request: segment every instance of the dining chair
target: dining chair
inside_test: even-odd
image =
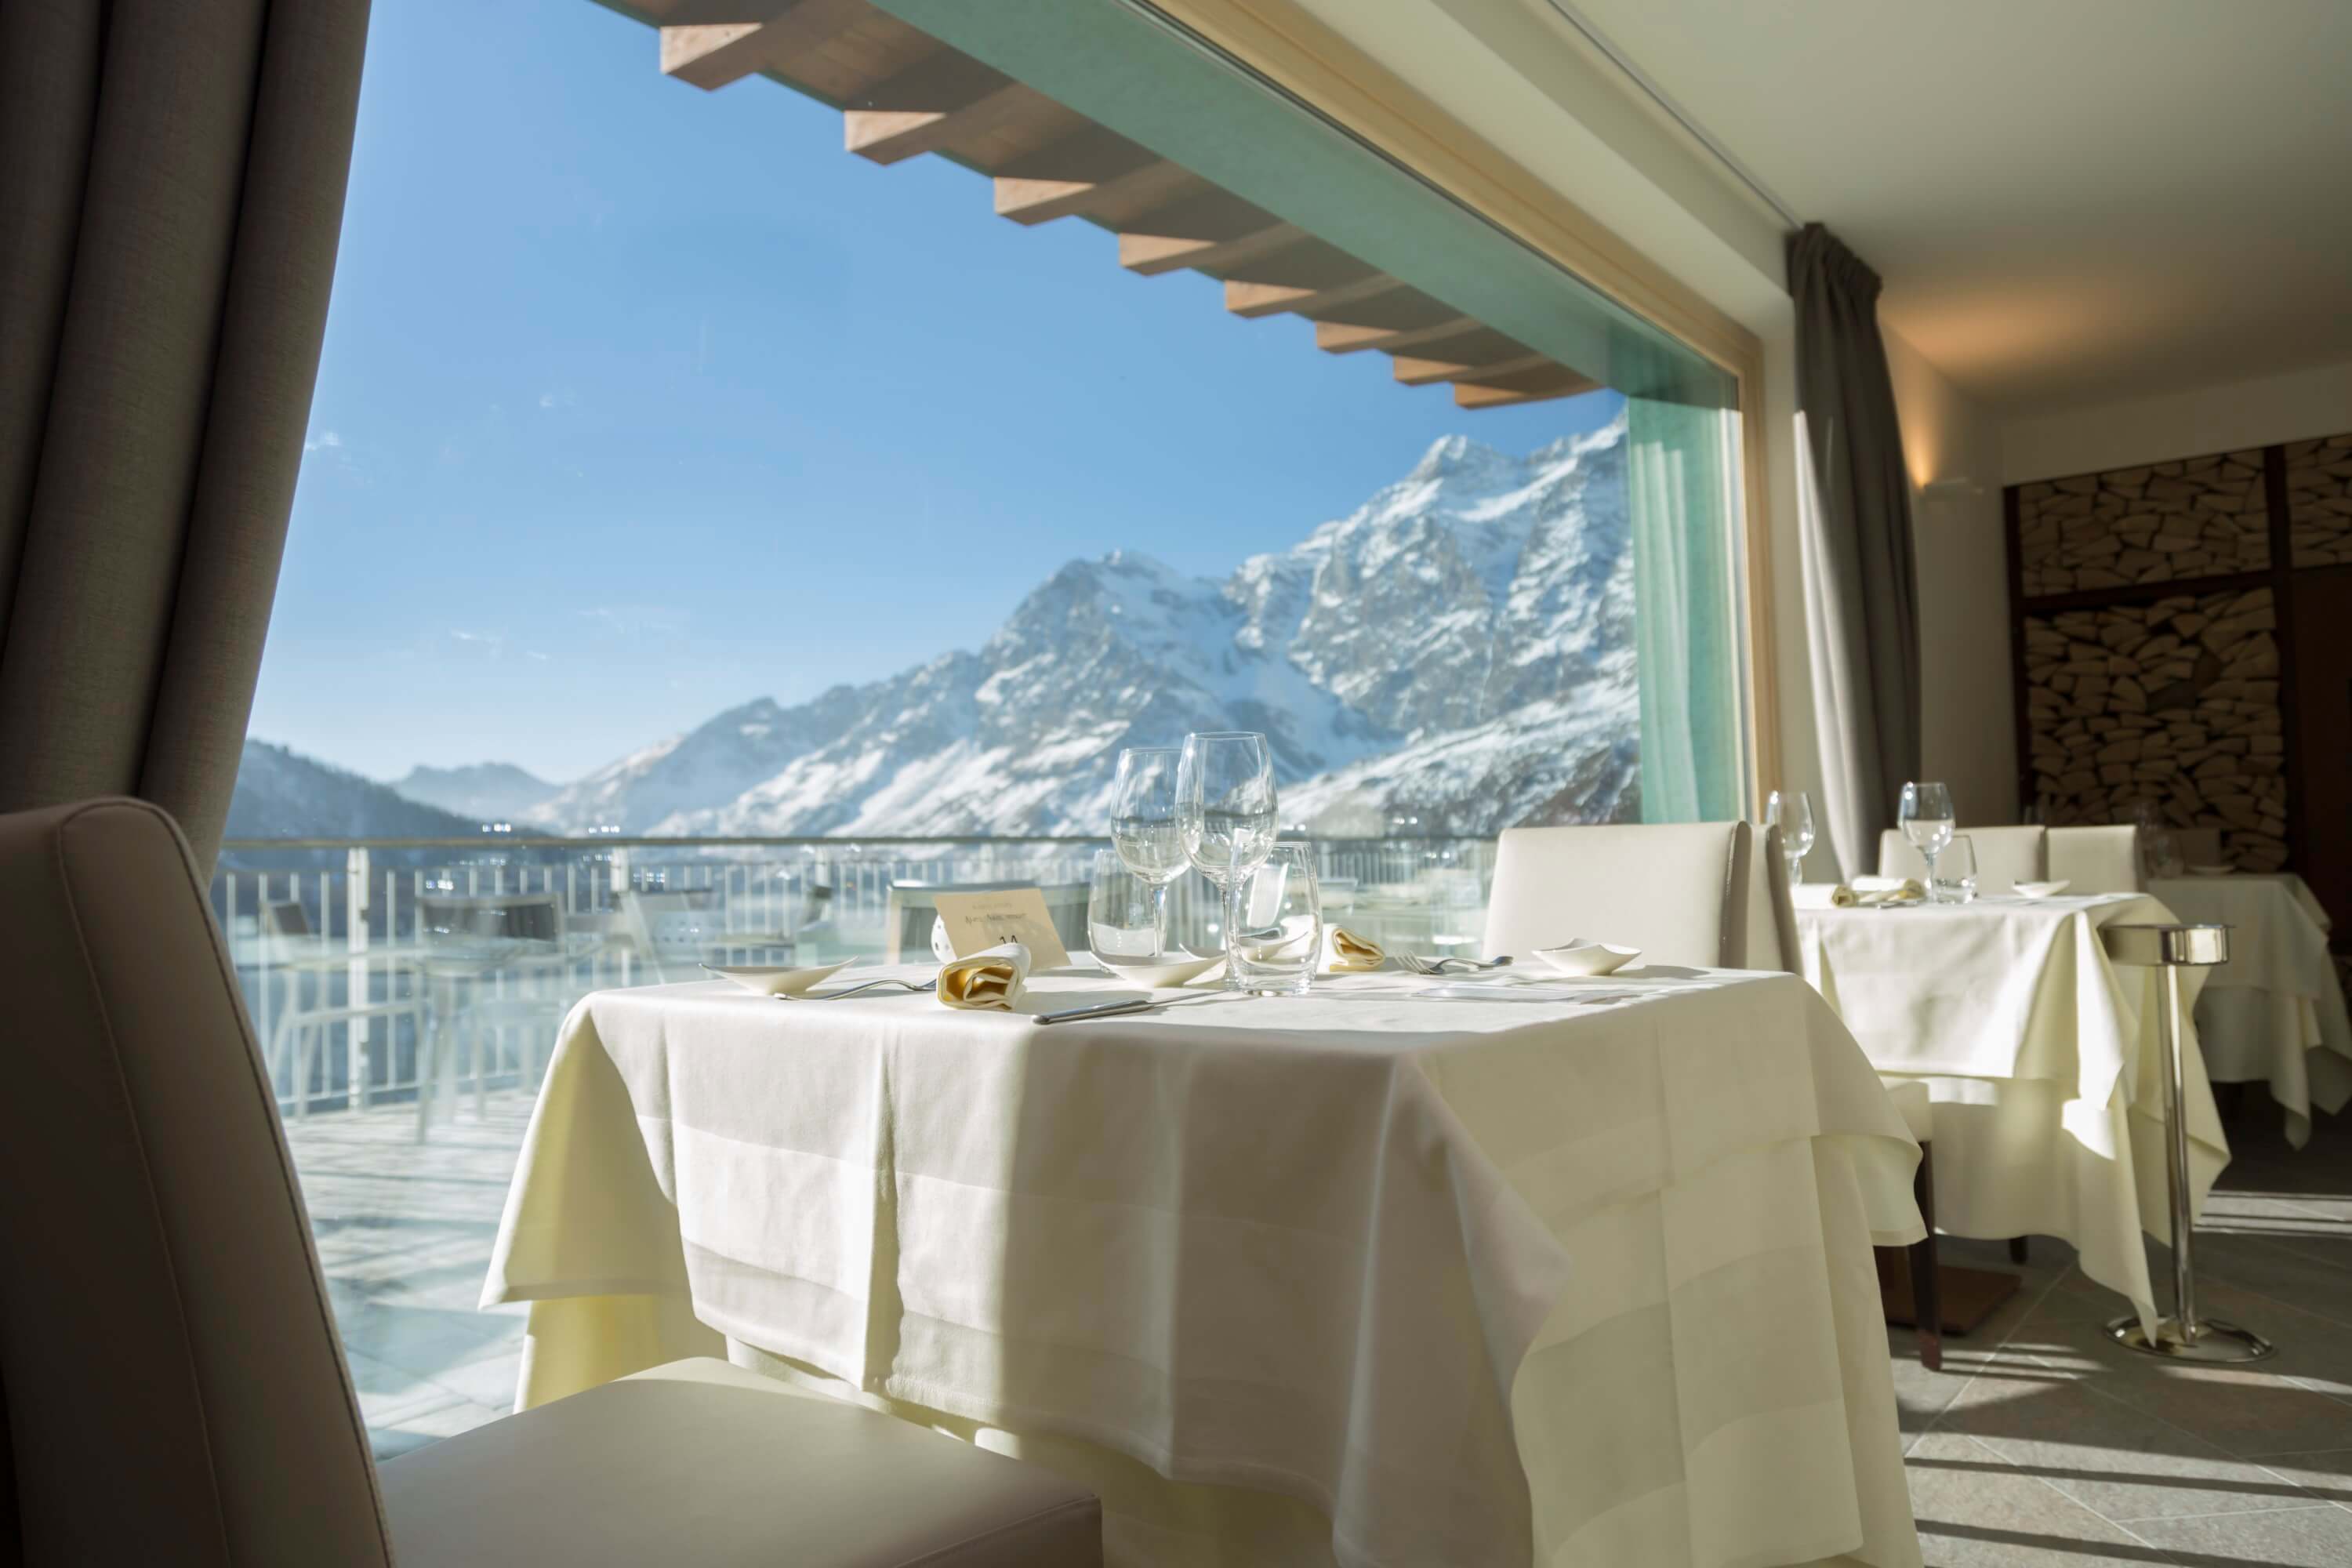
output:
[[[103,800],[0,817],[0,903],[11,916],[0,981],[12,1010],[11,1093],[0,1110],[0,1558],[16,1568],[170,1563],[208,1568],[383,1568],[560,1562],[569,1568],[767,1563],[812,1568],[1100,1568],[1100,1509],[1094,1496],[1030,1465],[709,1359],[672,1363],[485,1426],[378,1465],[372,1457],[284,1135],[228,955],[186,844],[167,815],[144,802]]]
[[[2072,894],[2144,891],[2136,825],[2127,825],[2051,827],[2048,831],[2049,877],[2069,881]]]
[[[2019,882],[2039,881],[2047,879],[2047,833],[2040,825],[1989,826],[1961,826],[1956,833],[1969,837],[1976,858],[1978,886],[1979,893],[2008,893]],[[1928,872],[1925,857],[1896,829],[1885,829],[1880,837],[1877,875],[1925,879]]]
[[[1506,830],[1498,841],[1485,942],[1488,956],[1525,961],[1535,950],[1581,938],[1639,948],[1649,963],[1798,972],[1799,959],[1794,915],[1778,829],[1733,822],[1525,827]]]
[[[434,1100],[446,1075],[457,1087],[457,1039],[462,1036],[468,1047],[477,1113],[485,1112],[490,1078],[503,1070],[509,1032],[519,1035],[515,1058],[515,1087],[532,1088],[563,1020],[581,994],[567,950],[562,895],[551,891],[528,894],[452,894],[419,896],[416,930],[436,994],[431,1026],[419,1044],[416,1135],[421,1142],[427,1135]],[[477,962],[467,955],[467,943],[488,939],[531,944],[503,962]],[[437,946],[453,955],[437,961],[432,954]]]

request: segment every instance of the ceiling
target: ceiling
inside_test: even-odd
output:
[[[1578,12],[1799,217],[1824,222],[1885,277],[1884,320],[1963,388],[2007,416],[2124,396],[2158,394],[2352,359],[2352,2],[2330,0],[1571,0]]]

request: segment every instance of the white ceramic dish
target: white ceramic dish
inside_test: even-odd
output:
[[[2234,872],[2235,867],[2223,863],[2222,865],[2192,865],[2187,868],[2194,875],[2210,877],[2228,875]]]
[[[2064,892],[2071,885],[2071,880],[2061,879],[2049,881],[2024,881],[2016,883],[2012,889],[2016,895],[2030,900],[2047,899]]]
[[[701,968],[715,977],[725,979],[757,994],[773,996],[794,996],[803,994],[852,962],[845,959],[830,964],[804,967],[761,965],[723,966],[702,963]]]
[[[1611,945],[1579,937],[1560,946],[1535,950],[1534,956],[1546,966],[1560,973],[1584,977],[1603,976],[1613,973],[1642,955],[1639,949]]]
[[[1096,963],[1105,971],[1127,983],[1152,989],[1181,986],[1199,977],[1222,962],[1221,955],[1204,957],[1188,953],[1183,956],[1155,960],[1115,958],[1096,954]]]

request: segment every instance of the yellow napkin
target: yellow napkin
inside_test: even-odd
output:
[[[955,1008],[980,1010],[1010,1010],[1022,993],[1030,966],[1030,954],[1026,945],[1013,941],[941,965],[935,992],[941,1004]]]
[[[1857,902],[1857,894],[1853,887],[1843,883],[1832,884],[1799,884],[1791,889],[1793,902],[1798,909],[1846,908],[1853,907]]]
[[[1926,888],[1913,878],[1872,877],[1854,877],[1850,884],[1857,905],[1869,906],[1921,901],[1927,897]]]
[[[1328,943],[1328,969],[1334,973],[1366,973],[1377,970],[1387,961],[1384,949],[1376,942],[1335,926],[1330,931]]]

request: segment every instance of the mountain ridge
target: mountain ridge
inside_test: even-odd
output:
[[[1223,579],[1191,576],[1130,550],[1066,563],[1029,594],[978,651],[952,650],[875,681],[838,685],[790,708],[764,696],[608,763],[522,814],[542,830],[677,834],[1097,833],[1108,814],[1111,765],[1124,745],[1175,743],[1189,729],[1237,728],[1266,731],[1286,795],[1285,821],[1325,832],[1409,805],[1483,834],[1524,819],[1615,820],[1638,812],[1638,719],[1622,421],[1515,458],[1459,435],[1435,441],[1405,476],[1287,549],[1250,556]]]

